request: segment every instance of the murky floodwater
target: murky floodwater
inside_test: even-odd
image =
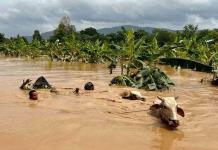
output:
[[[162,67],[171,77],[177,86],[170,91],[160,92],[148,92],[140,90],[147,98],[146,102],[122,100],[119,95],[125,88],[111,87],[107,86],[111,78],[120,73],[117,69],[111,77],[105,65],[92,65],[76,63],[67,63],[40,61],[26,61],[22,59],[0,58],[0,140],[0,149],[5,150],[103,150],[146,150],[218,150],[218,88],[210,86],[209,84],[201,85],[199,80],[207,74],[184,70],[177,71],[168,67]],[[148,109],[157,95],[164,96],[179,96],[179,105],[185,110],[186,118],[180,118],[181,124],[178,130],[170,131],[161,124],[159,120],[150,115],[148,111],[128,113],[123,113],[125,112],[144,109]],[[40,102],[32,102],[28,100],[28,93],[19,89],[23,79],[29,78],[34,80],[41,75],[45,76],[51,84],[59,88],[73,88],[77,87],[82,88],[85,82],[90,81],[94,82],[96,86],[95,92],[84,92],[84,94],[77,96],[73,94],[71,90],[63,90],[57,95],[45,90],[39,91]]]

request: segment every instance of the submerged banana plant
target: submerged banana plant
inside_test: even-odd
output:
[[[150,66],[146,65],[143,61],[139,60],[135,60],[130,63],[129,68],[131,71],[129,72],[131,73],[124,76],[118,76],[112,79],[111,82],[112,85],[118,85],[134,87],[149,90],[155,90],[168,89],[174,84],[168,76],[162,71],[158,68],[154,66]]]

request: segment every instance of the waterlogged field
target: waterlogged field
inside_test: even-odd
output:
[[[218,145],[217,138],[218,140],[218,87],[213,87],[208,84],[201,85],[199,81],[206,76],[210,77],[210,74],[195,72],[188,70],[183,70],[177,71],[170,67],[160,66],[172,79],[177,85],[169,91],[161,92],[151,92],[138,90],[147,97],[146,102],[136,101],[129,101],[121,99],[119,95],[126,88],[120,87],[110,87],[108,84],[112,78],[120,73],[119,69],[115,70],[114,75],[109,75],[106,65],[95,65],[76,63],[46,62],[48,61],[28,61],[23,59],[7,58],[1,57],[0,62],[0,144],[2,150],[70,150],[74,149],[79,150],[112,150],[143,150],[147,149],[152,150],[216,150]],[[157,95],[162,96],[179,96],[178,104],[184,109],[186,114],[185,118],[180,118],[181,124],[177,130],[173,131],[167,129],[159,120],[150,115],[149,111],[126,113],[131,111],[148,109]],[[45,90],[39,90],[39,102],[32,102],[28,100],[28,92],[22,91],[18,88],[24,79],[30,78],[34,80],[41,75],[45,76],[51,84],[59,88],[83,88],[85,82],[92,81],[95,85],[95,92],[85,92],[77,97],[71,90],[62,89],[58,95]]]

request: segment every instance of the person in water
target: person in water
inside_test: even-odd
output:
[[[38,100],[38,94],[36,90],[37,89],[51,89],[52,87],[49,83],[45,78],[45,77],[42,76],[38,78],[35,82],[36,83],[32,83],[32,80],[28,79],[24,81],[23,82],[21,86],[20,85],[20,89],[25,90],[30,90],[29,93],[29,99],[32,100]]]
[[[32,100],[38,100],[38,94],[36,90],[31,90],[29,93],[29,99]]]
[[[94,90],[94,84],[91,82],[87,82],[84,87],[85,90]]]
[[[81,94],[80,93],[80,89],[78,88],[76,88],[73,93],[77,95]]]
[[[82,94],[82,93],[79,88],[74,88],[76,89],[70,88],[64,88],[58,89],[54,87],[52,87],[50,91],[51,93],[60,94],[64,94],[65,93],[66,95],[65,91],[66,93],[66,90],[74,90],[72,92],[76,95]]]

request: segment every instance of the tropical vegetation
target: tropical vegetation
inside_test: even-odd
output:
[[[167,88],[173,84],[164,72],[158,69],[156,65],[160,58],[181,58],[196,61],[211,66],[218,66],[218,29],[208,30],[198,30],[198,26],[192,25],[191,24],[187,25],[180,31],[169,31],[162,29],[155,29],[152,33],[148,33],[143,30],[134,31],[133,29],[126,29],[124,28],[120,31],[106,35],[99,34],[96,29],[91,27],[78,32],[76,30],[75,26],[70,24],[70,19],[66,16],[61,19],[61,20],[53,35],[48,39],[42,39],[39,29],[34,31],[32,41],[28,41],[24,36],[17,35],[17,37],[6,38],[3,33],[0,33],[0,53],[7,56],[23,57],[27,57],[32,59],[44,56],[53,61],[63,61],[67,62],[78,61],[88,63],[101,63],[108,62],[112,63],[109,67],[111,71],[115,68],[118,63],[121,67],[121,76],[115,79],[122,79],[122,81],[118,80],[119,84],[132,86],[140,88],[158,89]],[[131,76],[132,72],[137,70],[137,74],[135,76]]]

